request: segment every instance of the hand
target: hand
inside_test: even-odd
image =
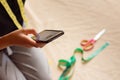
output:
[[[17,46],[30,47],[28,48],[33,47],[41,47],[45,46],[45,43],[38,43],[34,40],[26,35],[31,34],[32,34],[36,36],[37,34],[37,32],[33,29],[22,29],[20,30],[16,30],[4,36],[3,37],[8,45],[9,46]]]

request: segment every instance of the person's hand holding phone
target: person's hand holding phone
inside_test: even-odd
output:
[[[28,48],[33,47],[40,47],[41,48],[47,44],[45,43],[41,43],[43,42],[38,43],[34,40],[32,38],[28,37],[28,34],[32,34],[36,36],[37,34],[37,32],[33,29],[23,29],[19,30],[16,30],[12,32],[7,34],[7,35],[0,37],[1,46],[2,44],[3,46],[2,45],[1,49],[9,46],[17,46],[30,47]]]

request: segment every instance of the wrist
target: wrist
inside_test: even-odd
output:
[[[6,36],[2,36],[1,38],[0,36],[0,50],[5,48],[9,46],[10,46],[9,40],[8,40]]]

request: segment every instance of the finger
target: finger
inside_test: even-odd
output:
[[[27,35],[28,34],[38,35],[37,34],[37,33],[35,29],[23,29],[23,33]]]
[[[38,46],[35,40],[34,40],[30,38],[29,39],[28,44],[32,46],[33,47],[38,47]]]
[[[22,41],[24,44],[25,45],[29,45],[33,47],[37,47],[36,42],[36,41],[29,37],[23,34],[22,37],[22,39],[25,39]]]
[[[37,43],[36,46],[41,48],[45,46],[47,44],[45,43],[44,43],[40,42],[42,43]]]

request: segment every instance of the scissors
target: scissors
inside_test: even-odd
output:
[[[106,30],[104,29],[98,33],[95,37],[89,40],[82,40],[80,44],[81,44],[82,47],[83,45],[83,50],[85,51],[89,51],[90,50],[94,47],[94,43],[104,34]]]

